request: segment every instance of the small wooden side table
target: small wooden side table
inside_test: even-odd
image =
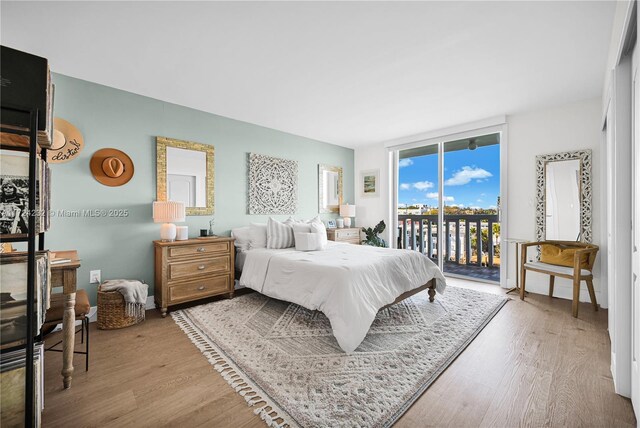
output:
[[[70,259],[70,262],[51,265],[51,288],[62,287],[64,298],[63,329],[63,367],[61,373],[63,377],[63,384],[65,389],[70,388],[72,377],[74,370],[73,363],[73,359],[75,343],[75,302],[77,286],[77,269],[81,266],[77,251],[73,250],[67,251],[54,251],[57,258],[63,258]]]
[[[506,294],[516,291],[520,291],[519,284],[519,274],[520,268],[519,264],[520,260],[520,248],[521,244],[528,242],[528,240],[516,238],[504,238],[503,241],[507,243],[507,247],[509,243],[515,243],[515,258],[516,268],[515,277],[516,281],[515,282],[515,286],[507,291]],[[507,250],[508,252],[508,247]]]
[[[328,240],[338,242],[344,242],[359,245],[361,244],[360,232],[360,228],[334,228],[330,229],[327,229],[327,236]]]

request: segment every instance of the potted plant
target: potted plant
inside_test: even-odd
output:
[[[387,247],[387,243],[378,235],[385,230],[386,226],[382,219],[374,228],[364,228],[360,229],[365,233],[366,237],[362,242],[363,245],[368,245],[378,247]]]

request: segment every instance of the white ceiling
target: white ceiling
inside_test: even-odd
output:
[[[600,96],[616,2],[284,2],[43,2],[1,2],[1,44],[48,57],[53,71],[181,105],[323,141],[350,147],[392,139],[503,114],[510,114]]]

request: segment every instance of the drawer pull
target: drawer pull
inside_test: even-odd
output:
[[[198,247],[197,250],[197,252],[204,252],[207,250],[203,247]]]
[[[198,270],[203,270],[205,269],[205,265],[199,265],[198,268]]]
[[[200,291],[204,290],[206,288],[203,284],[202,286],[199,286],[198,289]]]

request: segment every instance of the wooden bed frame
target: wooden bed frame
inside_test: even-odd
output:
[[[434,278],[422,286],[406,292],[402,294],[393,302],[381,308],[381,310],[387,308],[396,304],[416,294],[425,290],[428,290],[429,300],[430,302],[434,302],[436,293],[436,282],[435,278]],[[242,271],[236,268],[235,270],[236,278],[240,278]]]
[[[380,309],[384,309],[394,305],[416,294],[425,290],[428,290],[429,300],[432,303],[435,299],[436,290],[435,292],[436,282],[434,278],[424,285],[415,289],[406,292],[402,294],[392,303],[385,306]]]

